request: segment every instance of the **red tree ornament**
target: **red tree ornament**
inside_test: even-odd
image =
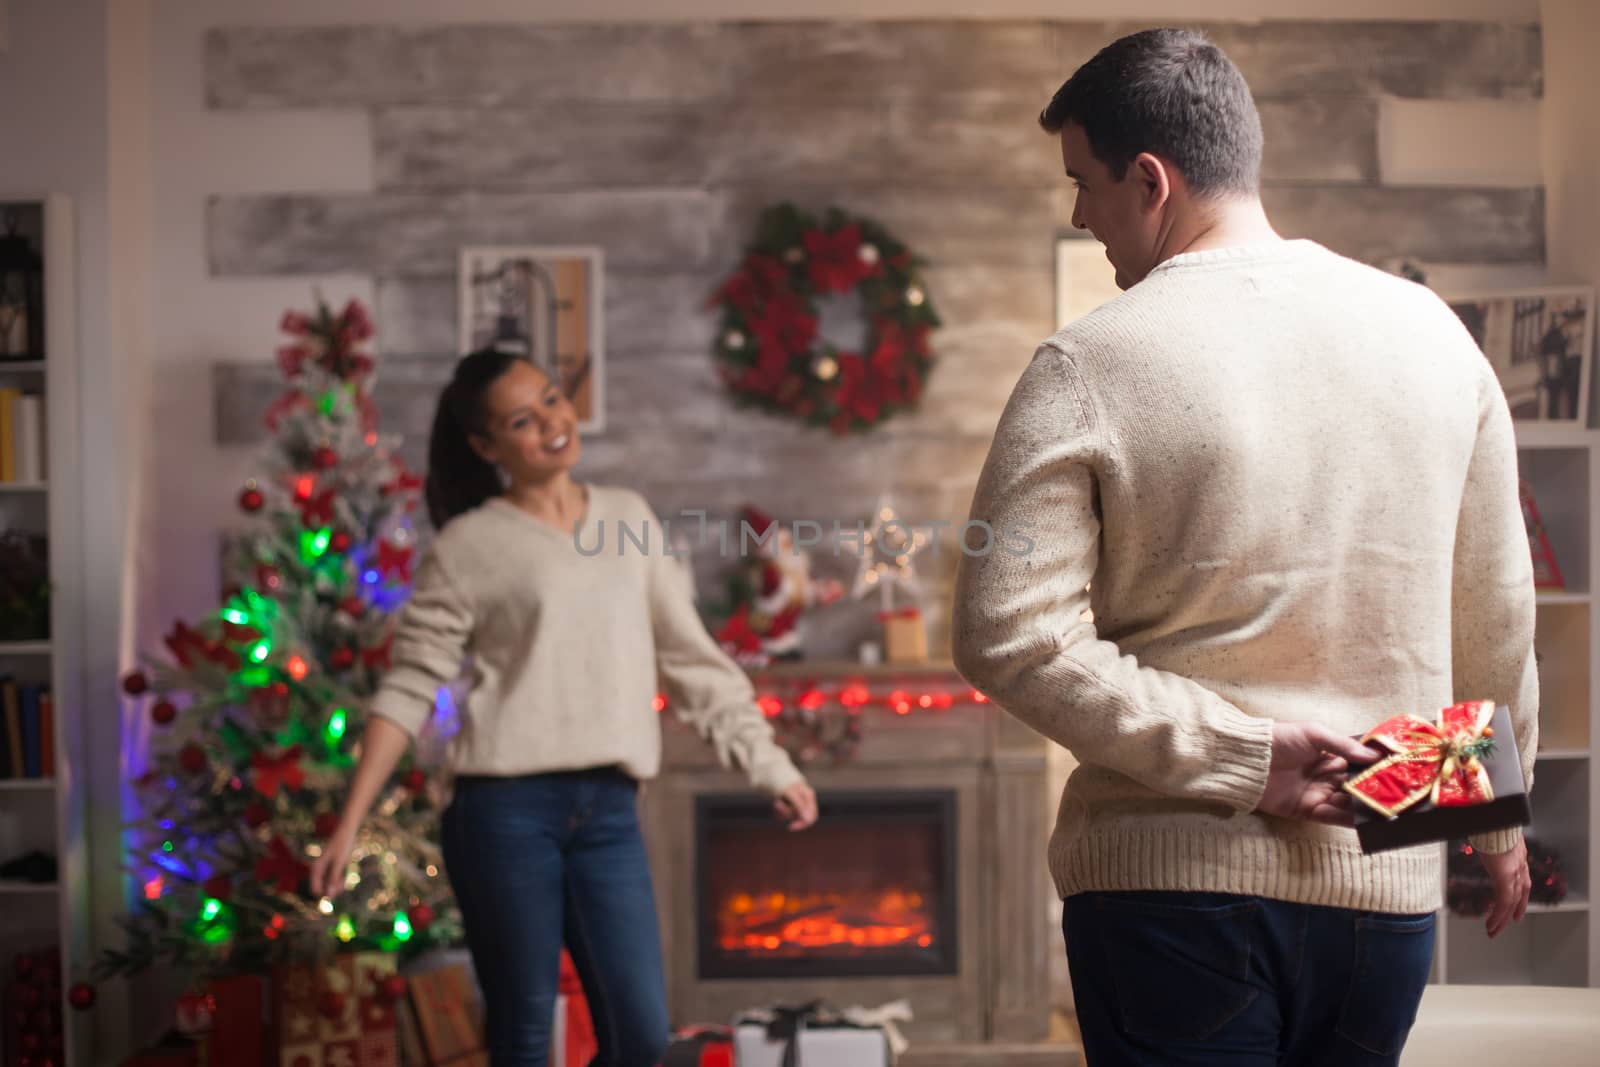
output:
[[[73,985],[69,991],[68,998],[72,1007],[80,1011],[87,1010],[94,1005],[96,994],[94,987],[87,983],[81,982]]]
[[[405,788],[414,793],[420,793],[426,786],[426,776],[421,769],[413,768],[404,777],[402,783]]]
[[[339,461],[338,453],[332,448],[325,445],[315,450],[312,457],[313,465],[318,469],[325,470],[333,468]]]
[[[348,552],[353,542],[350,534],[342,530],[334,533],[330,539],[330,546],[333,551],[340,553]]]
[[[248,513],[254,513],[260,511],[266,501],[263,494],[256,486],[251,485],[242,490],[238,499],[240,508]]]
[[[282,575],[278,569],[268,564],[258,564],[255,570],[256,583],[260,588],[270,592],[277,592],[282,587]]]
[[[329,664],[334,670],[341,671],[349,669],[355,661],[355,653],[349,646],[341,646],[331,652],[329,658]]]
[[[169,724],[176,718],[177,710],[175,705],[169,701],[163,700],[156,703],[151,710],[152,719],[156,724],[164,726]]]
[[[178,761],[181,768],[188,773],[197,774],[205,770],[208,763],[208,758],[203,748],[197,744],[190,742],[181,748],[178,755]]]
[[[431,906],[424,903],[419,903],[409,911],[409,921],[414,930],[418,932],[425,932],[432,924],[436,917]]]
[[[125,693],[130,696],[138,696],[148,691],[149,683],[147,676],[142,671],[134,671],[129,673],[123,678],[122,687]]]

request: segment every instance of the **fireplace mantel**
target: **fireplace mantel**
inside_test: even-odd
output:
[[[746,789],[741,775],[720,769],[710,748],[670,713],[664,716],[662,775],[647,787],[642,811],[656,882],[666,958],[670,1009],[675,1023],[726,1021],[746,1007],[822,999],[838,1006],[874,1005],[905,996],[917,1014],[908,1036],[936,1042],[1036,1042],[1048,1033],[1048,952],[1057,949],[1046,928],[1049,881],[1044,862],[1046,742],[990,703],[974,702],[971,689],[948,663],[863,665],[849,662],[819,661],[778,664],[750,672],[758,693],[788,702],[811,690],[830,698],[817,712],[825,717],[846,714],[832,698],[844,686],[860,685],[876,698],[858,709],[862,739],[851,757],[836,763],[824,758],[803,766],[818,793],[947,789],[956,799],[959,970],[946,976],[700,979],[695,899],[696,797]],[[886,707],[879,698],[886,691],[949,696],[948,706]],[[785,833],[775,819],[772,833]]]

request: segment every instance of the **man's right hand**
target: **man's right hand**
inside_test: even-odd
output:
[[[1348,827],[1353,825],[1353,798],[1342,789],[1352,767],[1374,762],[1381,754],[1350,737],[1313,722],[1273,723],[1271,761],[1265,790],[1255,810],[1279,817],[1306,820]]]
[[[1497,937],[1510,922],[1520,921],[1526,911],[1531,891],[1531,879],[1525,842],[1519,834],[1516,844],[1510,849],[1501,853],[1489,853],[1473,849],[1490,877],[1494,894],[1493,903],[1486,921],[1486,932],[1491,939]]]

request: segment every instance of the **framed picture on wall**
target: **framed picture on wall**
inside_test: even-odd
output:
[[[1469,331],[1496,370],[1514,418],[1520,421],[1563,423],[1586,427],[1595,331],[1594,289],[1587,287],[1569,286],[1441,294]]]
[[[462,353],[492,347],[526,356],[555,380],[577,409],[580,432],[593,433],[604,430],[603,254],[598,247],[539,247],[477,246],[460,249],[458,311],[459,346]]]
[[[1055,254],[1056,294],[1055,308],[1056,328],[1060,329],[1120,295],[1121,291],[1116,283],[1114,269],[1105,255],[1104,247],[1097,240],[1086,237],[1061,237],[1057,239]]]

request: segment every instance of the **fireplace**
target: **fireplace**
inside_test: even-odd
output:
[[[644,788],[640,811],[655,882],[671,1018],[679,1025],[726,1022],[749,1008],[821,1000],[839,1008],[908,1000],[916,1017],[901,1029],[918,1045],[1039,1041],[1048,1033],[1048,957],[1059,950],[1059,927],[1050,921],[1045,863],[1044,741],[994,706],[966,700],[971,688],[947,665],[904,666],[806,663],[771,667],[753,676],[759,696],[827,716],[858,715],[861,744],[841,760],[813,759],[804,768],[820,799],[821,820],[803,833],[786,832],[767,799],[749,788],[739,772],[720,767],[715,753],[691,726],[668,714],[662,718],[662,772]]]
[[[831,791],[818,797],[822,820],[803,835],[774,835],[770,805],[747,794],[701,794],[695,801],[699,975],[702,979],[920,975],[951,975],[958,970],[955,792],[951,790],[897,791]]]

